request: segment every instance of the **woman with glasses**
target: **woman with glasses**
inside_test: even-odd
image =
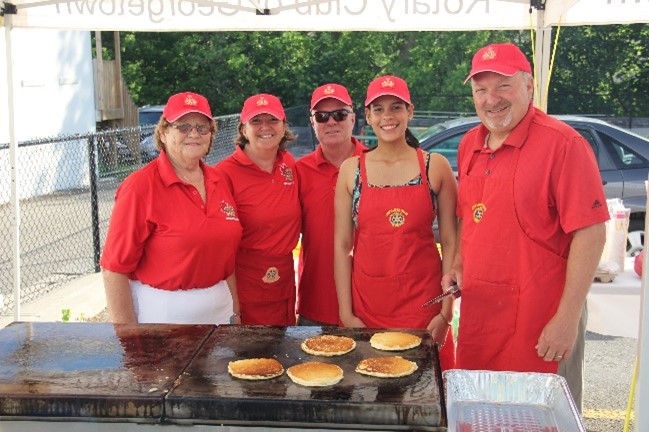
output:
[[[422,151],[417,140],[407,128],[414,111],[406,81],[390,75],[377,78],[369,84],[365,104],[365,115],[378,140],[377,146],[345,161],[340,168],[335,196],[334,271],[341,323],[347,327],[402,328],[427,329],[442,349],[440,353],[441,366],[443,370],[454,368],[455,350],[451,326],[453,302],[452,296],[426,307],[422,305],[442,293],[441,282],[442,274],[449,270],[454,253],[456,229],[455,208],[457,191],[455,178],[448,162],[443,156]],[[438,220],[441,245],[445,260],[440,259],[433,228],[435,216]]]
[[[258,94],[248,98],[243,105],[233,154],[219,163],[216,167],[229,186],[237,206],[243,230],[242,240],[236,258],[236,275],[242,323],[252,325],[267,325],[292,326],[296,323],[295,310],[296,294],[293,250],[297,244],[301,225],[301,213],[294,159],[284,148],[295,138],[287,126],[286,117],[280,100],[271,94]]]
[[[160,153],[157,158],[125,179],[117,190],[108,233],[101,261],[108,307],[113,323],[150,323],[217,324],[237,322],[239,308],[236,283],[234,276],[235,256],[241,237],[242,229],[234,200],[224,181],[219,178],[214,170],[200,160],[209,153],[216,127],[207,98],[195,93],[186,92],[171,95],[155,129],[154,138]]]

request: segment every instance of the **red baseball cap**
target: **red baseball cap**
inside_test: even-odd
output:
[[[268,94],[258,94],[248,98],[244,103],[240,120],[242,123],[246,123],[254,116],[265,113],[273,116],[280,120],[286,120],[286,116],[280,100],[275,96]]]
[[[398,77],[389,75],[385,75],[374,79],[369,85],[367,91],[367,96],[365,102],[365,106],[369,106],[374,100],[381,96],[390,95],[398,97],[408,104],[411,104],[410,94],[406,81]]]
[[[330,98],[336,99],[342,102],[347,105],[352,106],[352,101],[347,90],[344,86],[337,84],[333,83],[329,83],[321,86],[314,90],[311,100],[311,105],[310,109],[313,110],[316,105],[321,101],[325,99]]]
[[[209,104],[206,98],[199,94],[191,92],[182,92],[170,96],[163,111],[163,116],[167,121],[171,123],[186,114],[194,112],[202,114],[211,119],[213,118]]]
[[[477,51],[472,60],[472,68],[464,83],[464,84],[476,74],[487,71],[493,72],[507,76],[511,76],[520,71],[523,71],[531,74],[532,72],[530,64],[524,53],[515,45],[510,43],[504,43],[502,44],[492,44],[484,47]]]

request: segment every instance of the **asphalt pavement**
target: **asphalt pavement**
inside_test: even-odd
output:
[[[636,355],[638,350],[638,339],[608,336],[587,332],[586,336],[584,405],[583,418],[587,432],[623,432]],[[635,431],[635,425],[631,419],[629,431]],[[633,410],[629,415],[633,416]]]

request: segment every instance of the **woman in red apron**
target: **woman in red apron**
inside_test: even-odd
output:
[[[433,223],[437,215],[443,252],[452,258],[455,245],[455,217],[456,183],[448,161],[440,155],[431,155],[418,148],[418,143],[407,129],[408,120],[412,118],[413,108],[406,82],[395,76],[383,76],[370,83],[366,102],[366,117],[378,139],[377,147],[345,162],[341,167],[336,191],[335,210],[334,266],[341,321],[347,327],[401,328],[428,329],[439,347],[442,370],[453,368],[455,361],[455,347],[451,325],[453,302],[452,297],[426,308],[421,305],[441,293],[442,270],[452,263],[442,264],[433,231]]]
[[[287,129],[285,113],[279,99],[273,95],[259,94],[246,99],[242,110],[235,152],[217,165],[216,169],[225,179],[231,190],[238,209],[243,233],[236,259],[235,273],[240,306],[240,323],[250,325],[264,325],[291,326],[296,324],[296,286],[292,251],[298,243],[301,226],[301,209],[299,201],[294,159],[284,148],[295,136]]]

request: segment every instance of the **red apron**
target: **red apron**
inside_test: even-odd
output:
[[[557,373],[558,362],[546,362],[539,358],[535,347],[542,330],[557,310],[566,278],[566,259],[537,244],[526,235],[517,218],[514,186],[520,148],[510,147],[500,149],[514,152],[509,163],[497,165],[497,175],[468,175],[469,169],[478,157],[491,157],[474,151],[468,163],[460,167],[459,202],[462,216],[462,242],[463,282],[461,302],[461,317],[458,335],[457,368]],[[498,158],[503,157],[502,152],[497,152]]]
[[[239,250],[236,259],[236,266],[237,290],[242,316],[242,324],[251,325],[295,326],[296,322],[295,308],[296,300],[296,292],[293,254],[278,256],[269,256],[257,253]]]
[[[358,211],[358,224],[355,234],[352,280],[352,297],[353,311],[368,327],[381,328],[402,328],[425,329],[432,318],[441,311],[441,303],[425,308],[421,305],[441,293],[441,262],[432,227],[436,213],[431,199],[423,153],[417,149],[422,181],[420,185],[412,185],[385,187],[373,187],[368,184],[365,165],[365,152],[360,157],[360,170],[362,190]],[[442,370],[454,368],[455,348],[453,333],[450,329],[443,347],[440,352]]]

